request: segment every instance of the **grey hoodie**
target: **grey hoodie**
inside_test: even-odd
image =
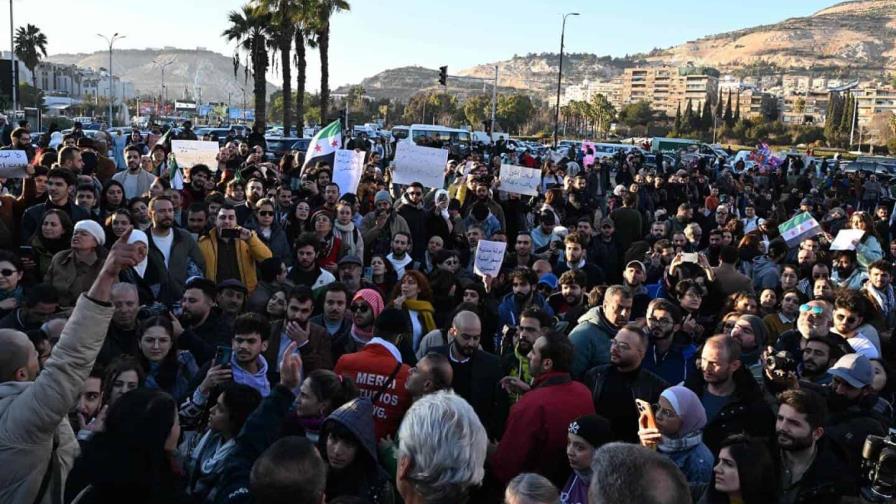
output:
[[[779,283],[780,273],[780,266],[769,258],[766,254],[754,258],[752,264],[751,275],[753,282],[754,289],[757,293],[766,288],[773,289],[777,287]]]

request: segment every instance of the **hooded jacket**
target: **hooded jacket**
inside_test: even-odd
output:
[[[594,307],[586,312],[583,316],[578,319],[578,325],[569,333],[569,338],[575,349],[573,359],[571,374],[577,378],[582,377],[589,369],[610,363],[610,342],[618,330],[605,316],[602,307]]]
[[[774,289],[778,287],[780,274],[780,268],[777,263],[773,261],[766,255],[761,255],[754,258],[752,262],[751,275],[755,292],[759,292],[765,288]]]
[[[339,473],[350,473],[354,478],[328,478],[327,499],[334,499],[342,495],[350,495],[362,498],[373,504],[391,504],[395,499],[389,476],[378,462],[376,439],[373,420],[374,407],[368,398],[355,398],[331,413],[323,423],[321,432],[327,432],[328,427],[334,423],[339,424],[350,432],[361,449],[357,450],[353,462]],[[319,441],[321,454],[326,454],[327,437],[322,435]],[[330,471],[335,471],[331,466]]]
[[[76,304],[43,370],[33,382],[0,382],[0,463],[5,468],[0,473],[0,503],[31,503],[35,501],[44,475],[49,466],[51,472],[50,482],[41,504],[61,503],[66,479],[78,452],[78,444],[67,418],[69,410],[75,404],[96,357],[101,347],[114,310],[111,305],[102,305],[82,295]]]

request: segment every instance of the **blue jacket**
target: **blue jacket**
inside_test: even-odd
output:
[[[699,444],[679,451],[661,452],[675,463],[685,476],[690,487],[705,485],[709,485],[713,479],[713,474],[714,458],[710,450],[704,443],[700,442]]]
[[[571,373],[577,379],[583,377],[586,371],[592,368],[610,363],[610,342],[618,330],[605,318],[602,307],[595,307],[586,312],[583,316],[579,318],[578,324],[569,335],[569,339],[575,348]]]
[[[653,372],[671,384],[675,384],[682,383],[687,377],[689,372],[694,372],[696,368],[694,363],[696,351],[693,345],[683,346],[673,344],[669,349],[666,354],[661,356],[657,354],[655,345],[651,343],[646,352],[645,357],[642,362],[642,368]]]
[[[498,308],[498,320],[496,336],[501,337],[504,326],[517,326],[519,323],[519,316],[525,305],[517,305],[512,292],[504,296]],[[553,309],[548,304],[541,294],[534,292],[531,300],[529,304],[539,307],[543,310],[550,316],[554,315]]]

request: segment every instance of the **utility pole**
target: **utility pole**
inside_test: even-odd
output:
[[[489,135],[492,142],[494,142],[493,138],[494,132],[494,128],[496,112],[497,91],[498,83],[498,70],[499,68],[497,64],[495,67],[495,78],[493,88],[492,100],[491,109],[491,119]]]
[[[571,12],[563,15],[561,35],[560,58],[559,65],[557,91],[553,140],[553,147],[556,148],[558,143],[558,130],[560,110],[560,99],[562,80],[562,69],[564,45],[565,29],[565,24],[567,16],[579,16],[578,12]]]
[[[125,38],[125,35],[119,35],[116,31],[111,38],[105,36],[101,34],[96,34],[108,43],[109,49],[109,66],[108,70],[109,82],[109,122],[108,127],[114,127],[112,107],[113,108],[114,89],[113,86],[112,57],[113,45],[115,41]]]
[[[9,124],[14,124],[17,107],[17,80],[16,61],[14,41],[13,3],[13,0],[10,0],[10,55],[12,78],[11,77],[12,89],[11,93],[12,99],[12,105],[13,117],[9,120]]]
[[[850,143],[850,149],[853,144],[853,140],[855,125],[857,121],[858,99],[858,95],[853,96],[854,102],[854,110],[853,117],[851,122]]]
[[[161,88],[163,96],[162,97],[163,105],[167,98],[167,88],[165,85],[165,72],[166,68],[175,62],[176,58],[175,56],[170,59],[162,62],[159,58],[153,59],[153,64],[161,69]]]

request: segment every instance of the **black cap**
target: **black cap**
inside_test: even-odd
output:
[[[603,445],[614,440],[614,436],[608,420],[599,415],[586,415],[578,418],[569,424],[568,432],[582,437],[596,449]]]
[[[244,295],[249,293],[247,289],[243,283],[238,280],[234,279],[226,279],[217,285],[218,292],[226,289],[235,290],[243,293]]]

